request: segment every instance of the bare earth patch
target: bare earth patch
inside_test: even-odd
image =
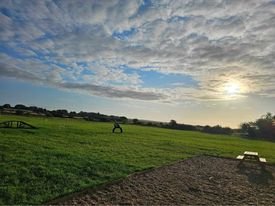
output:
[[[97,204],[111,205],[124,204],[147,205],[180,205],[184,204],[201,205],[205,204],[232,205],[248,204],[275,205],[275,167],[267,165],[264,171],[259,165],[252,163],[244,163],[243,167],[238,167],[238,161],[231,159],[204,156],[200,156],[178,162],[174,164],[155,169],[145,172],[134,174],[119,182],[94,191],[87,191],[78,195],[58,201],[57,204]]]

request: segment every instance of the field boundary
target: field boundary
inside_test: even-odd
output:
[[[154,167],[134,172],[124,177],[122,177],[112,181],[100,184],[98,186],[85,188],[83,190],[71,193],[69,193],[51,200],[43,203],[41,204],[46,205],[57,205],[60,203],[73,198],[80,195],[86,195],[84,194],[95,192],[95,191],[104,189],[111,186],[115,184],[121,183],[124,180],[132,176],[144,174],[166,167],[168,167],[181,162],[184,162],[191,159],[195,159],[201,157],[211,157],[224,159],[238,161],[240,161],[235,158],[214,155],[200,154],[201,155],[196,155],[189,157],[185,159],[176,160],[176,161],[163,165],[159,167]],[[275,166],[275,164],[270,163],[266,163],[266,165],[273,166]]]
[[[42,203],[44,205],[54,205],[72,198],[79,195],[83,195],[89,192],[93,192],[97,190],[104,189],[110,186],[121,182],[125,179],[135,175],[144,174],[155,170],[158,169],[176,164],[187,160],[190,159],[202,156],[207,156],[205,155],[198,155],[190,157],[189,157],[185,159],[182,159],[171,162],[158,167],[150,167],[143,170],[137,171],[125,176],[112,181],[103,183],[98,185],[99,186],[92,187],[88,187],[83,189],[83,190],[71,193],[66,194],[64,195]]]
[[[193,159],[201,157],[211,157],[225,159],[237,161],[240,161],[235,158],[214,155],[200,154],[202,155],[197,155],[189,157],[185,159],[176,160],[176,161],[157,167],[148,168],[143,170],[137,171],[126,176],[112,181],[103,183],[98,185],[99,186],[84,188],[83,190],[66,194],[64,195],[42,203],[44,205],[56,205],[67,200],[72,199],[72,198],[80,195],[82,196],[88,193],[90,193],[95,192],[95,191],[104,189],[111,186],[115,184],[121,183],[123,180],[132,176],[138,175],[145,174],[152,171],[166,167],[192,159]],[[266,164],[270,166],[275,166],[275,164],[269,163]]]

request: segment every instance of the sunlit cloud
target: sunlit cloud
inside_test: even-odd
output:
[[[0,60],[1,64],[0,73],[2,77],[14,78],[64,89],[69,89],[94,95],[112,98],[125,98],[149,101],[172,102],[182,102],[186,100],[205,101],[215,101],[232,100],[249,97],[251,95],[274,96],[275,84],[275,2],[270,0],[233,0],[199,1],[195,0],[177,1],[84,1],[16,1],[2,0],[0,4],[0,19],[1,33]],[[155,77],[151,84],[146,76],[150,72]],[[155,81],[163,75],[163,81]]]

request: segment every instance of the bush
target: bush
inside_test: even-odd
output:
[[[267,114],[258,119],[254,122],[245,123],[241,124],[241,131],[249,137],[253,138],[257,137],[258,138],[264,138],[268,139],[275,140],[275,123],[274,125],[275,120],[275,116],[271,116],[273,115],[271,113],[267,113]]]

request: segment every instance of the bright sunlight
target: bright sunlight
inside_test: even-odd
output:
[[[234,96],[240,94],[241,90],[241,87],[239,83],[235,81],[230,81],[232,82],[228,82],[226,85],[225,83],[224,90],[225,91],[227,95]]]

